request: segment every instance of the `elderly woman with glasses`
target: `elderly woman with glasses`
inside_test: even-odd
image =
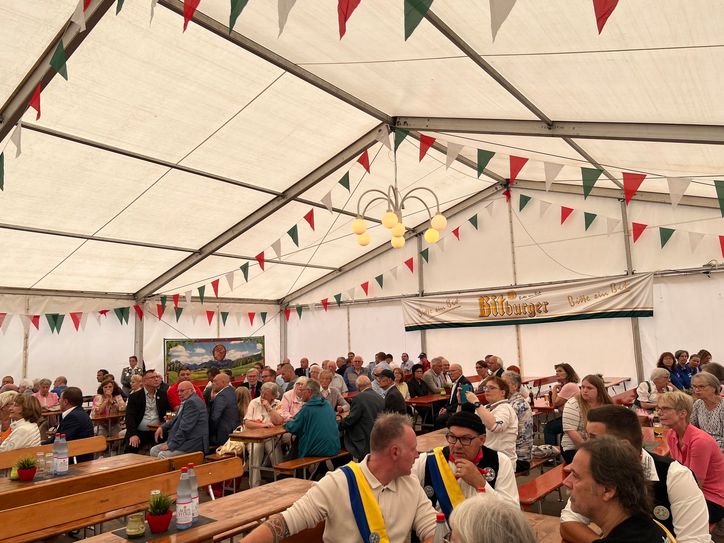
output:
[[[476,394],[470,391],[466,392],[466,399],[474,406],[476,414],[480,417],[487,430],[487,435],[485,445],[489,448],[505,454],[515,466],[517,461],[516,446],[518,431],[518,418],[509,401],[510,389],[507,383],[499,377],[491,376],[485,380],[485,398],[489,404],[482,406]]]
[[[667,428],[666,437],[672,458],[687,467],[693,472],[706,500],[709,513],[709,523],[716,523],[724,519],[724,456],[713,437],[690,423],[693,406],[693,399],[682,391],[664,393],[659,399],[657,409],[661,422]]]
[[[702,372],[693,376],[691,381],[694,395],[697,399],[694,403],[691,418],[691,424],[711,435],[724,453],[724,402],[719,394],[720,385],[718,380],[712,373]]]
[[[650,375],[650,380],[641,382],[636,389],[637,397],[634,403],[635,406],[651,412],[656,408],[658,398],[662,393],[675,391],[677,389],[670,383],[670,373],[667,369],[658,367],[653,369]]]

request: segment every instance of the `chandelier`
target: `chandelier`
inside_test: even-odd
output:
[[[385,201],[387,205],[387,210],[381,218],[381,222],[384,227],[390,230],[392,247],[398,249],[405,245],[405,235],[406,228],[402,221],[402,213],[408,200],[417,200],[422,204],[427,212],[430,222],[430,226],[424,233],[424,238],[427,243],[434,244],[440,239],[440,233],[447,226],[447,220],[440,211],[439,201],[436,194],[430,189],[426,187],[415,187],[402,194],[398,188],[397,179],[397,165],[395,152],[394,159],[394,183],[388,187],[386,193],[378,189],[370,189],[361,194],[357,203],[357,217],[352,223],[352,232],[357,234],[357,243],[362,246],[367,246],[371,240],[364,217],[369,206],[376,202]],[[434,206],[429,206],[420,194],[429,194],[434,200]],[[373,197],[369,198],[363,207],[363,202],[368,195]],[[433,207],[435,212],[433,216]]]

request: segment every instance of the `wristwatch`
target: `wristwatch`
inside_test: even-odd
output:
[[[481,406],[481,401],[480,403],[479,401],[472,404],[476,410],[478,408]]]

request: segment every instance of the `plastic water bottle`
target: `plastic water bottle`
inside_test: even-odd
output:
[[[192,527],[193,517],[193,503],[187,467],[181,468],[181,477],[177,488],[176,507],[176,524],[177,530],[184,530]]]
[[[450,531],[448,527],[444,513],[439,512],[436,516],[436,525],[433,539],[433,543],[445,543],[448,537]]]
[[[56,438],[53,443],[53,455],[54,471],[55,475],[60,476],[66,475],[68,472],[68,446],[65,438],[65,434],[56,435]]]
[[[193,463],[189,463],[187,467],[188,468],[188,472],[190,487],[192,499],[193,513],[193,520],[194,524],[198,519],[199,513],[199,502],[198,485]]]

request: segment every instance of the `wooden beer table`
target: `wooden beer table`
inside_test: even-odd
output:
[[[417,450],[421,453],[429,451],[435,448],[448,445],[445,436],[448,431],[446,428],[441,429],[417,436]]]
[[[264,444],[267,440],[272,440],[272,454],[275,449],[278,441],[286,432],[283,426],[274,426],[267,428],[263,428],[247,429],[241,432],[232,432],[228,437],[233,441],[240,441],[246,443],[250,443],[252,447],[252,453],[249,457],[248,462],[248,467],[251,481],[251,470],[256,469],[260,471],[269,471],[274,472],[273,467],[264,467],[264,463],[266,459]],[[263,448],[261,457],[261,461],[259,465],[253,464],[255,448],[260,446]]]
[[[537,543],[561,543],[560,528],[560,518],[548,515],[536,514],[537,513],[524,512],[525,517],[529,522],[535,534]]]

